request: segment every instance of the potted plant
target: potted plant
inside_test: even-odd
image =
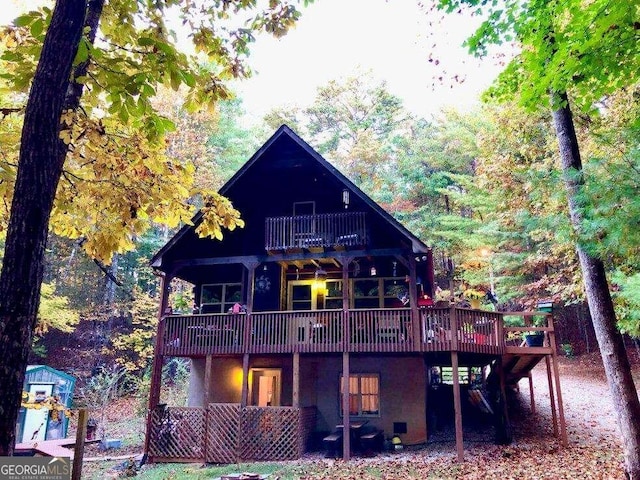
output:
[[[441,289],[439,286],[436,290],[434,299],[436,307],[448,307],[450,303],[452,295],[450,290],[446,289]]]
[[[524,332],[523,337],[525,342],[527,346],[532,347],[542,347],[544,343],[545,333],[544,331],[532,331],[528,332]],[[546,326],[545,316],[539,317],[534,317],[532,324],[533,327],[541,327]]]
[[[542,347],[544,343],[544,332],[540,331],[533,331],[531,332],[526,332],[523,336],[527,346],[530,347]]]
[[[481,300],[486,297],[486,293],[480,290],[471,289],[471,288],[464,291],[464,297],[469,300],[472,309],[480,309],[481,305]]]

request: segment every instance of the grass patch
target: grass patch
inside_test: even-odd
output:
[[[137,478],[148,480],[171,480],[175,479],[188,480],[213,479],[225,474],[248,472],[262,474],[268,474],[280,480],[292,480],[299,479],[302,474],[310,473],[307,468],[303,469],[299,464],[273,463],[247,463],[245,464],[234,464],[219,466],[196,464],[156,464],[144,466]]]

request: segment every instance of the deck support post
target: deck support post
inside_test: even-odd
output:
[[[548,332],[548,340],[552,353],[551,357],[555,382],[554,381],[557,395],[558,407],[558,412],[560,428],[560,440],[563,447],[568,447],[568,441],[564,413],[558,366],[556,344],[553,316],[550,313],[547,318],[548,320],[547,326],[550,328]]]
[[[167,310],[168,305],[169,289],[172,277],[170,274],[160,275],[160,289],[161,295],[160,308],[158,314],[159,323],[155,340],[153,361],[152,366],[149,397],[146,422],[146,432],[143,453],[145,459],[148,454],[150,441],[152,422],[152,413],[157,406],[160,400],[160,392],[162,380],[162,369],[164,358],[162,353],[164,337],[165,323],[164,315]]]
[[[565,419],[564,414],[562,397],[560,383],[560,379],[557,361],[557,357],[555,353],[555,346],[554,348],[554,353],[552,357],[553,367],[558,404],[558,410],[560,430],[560,441],[564,448],[568,447],[568,442]]]
[[[208,408],[209,403],[211,403],[211,387],[212,383],[213,367],[213,355],[206,355],[205,362],[204,385],[204,395],[203,402],[205,410]]]
[[[556,437],[558,437],[558,425],[556,407],[553,386],[552,374],[550,361],[551,361],[550,355],[545,355],[545,359],[550,400],[551,409],[554,435]]]
[[[350,393],[349,389],[350,385],[350,377],[349,352],[343,352],[343,359],[342,398],[343,428],[343,459],[346,461],[350,460],[350,403],[349,401]]]
[[[300,354],[297,352],[293,352],[293,368],[292,397],[292,406],[295,408],[299,408],[300,404],[299,397],[300,387]]]
[[[530,396],[530,403],[531,413],[534,414],[536,413],[535,401],[534,396],[534,390],[532,374],[530,371],[528,374],[528,380]]]
[[[458,351],[451,351],[451,359],[453,378],[454,411],[455,417],[456,446],[457,456],[457,462],[464,462],[463,431],[462,426],[461,398],[459,376]]]
[[[498,357],[495,362],[495,376],[493,377],[497,383],[494,386],[495,390],[495,413],[496,443],[500,445],[508,445],[512,440],[511,424],[509,419],[506,393],[505,378],[506,374],[503,357]]]
[[[241,402],[241,408],[247,407],[248,403],[248,399],[249,365],[249,354],[245,353],[243,356],[243,372],[242,379]]]

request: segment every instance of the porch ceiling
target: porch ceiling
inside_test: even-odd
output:
[[[335,258],[322,258],[318,259],[306,259],[286,260],[282,260],[277,263],[286,271],[289,267],[296,268],[300,270],[319,269],[319,268],[326,269],[331,267],[340,268],[342,267],[341,263]]]

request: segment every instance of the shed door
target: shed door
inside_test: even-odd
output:
[[[49,409],[35,409],[31,408],[26,410],[22,441],[44,441],[46,435]],[[53,391],[53,384],[34,383],[29,385],[29,393],[35,395],[35,402],[42,402],[52,395]]]

